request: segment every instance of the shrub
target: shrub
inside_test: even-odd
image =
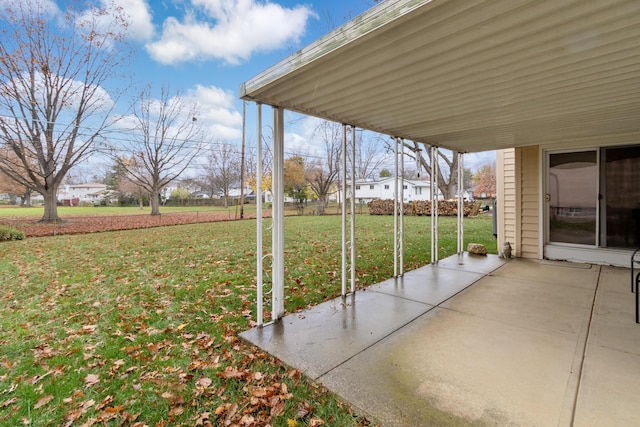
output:
[[[23,240],[25,237],[25,233],[22,231],[6,226],[0,225],[0,241]]]

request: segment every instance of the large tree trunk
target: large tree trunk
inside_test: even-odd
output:
[[[22,205],[24,207],[31,207],[31,190],[27,189],[24,193],[21,206]]]
[[[152,192],[150,199],[151,213],[151,215],[160,215],[159,206],[159,192]]]
[[[60,220],[57,213],[57,187],[53,186],[43,193],[44,201],[44,212],[43,216],[39,222],[56,222]]]
[[[318,214],[320,215],[324,215],[325,211],[326,203],[326,197],[324,196],[318,198]]]

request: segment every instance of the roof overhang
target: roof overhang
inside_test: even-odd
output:
[[[385,0],[375,7],[244,83],[239,91],[242,98],[411,140],[466,152],[602,137],[621,136],[633,139],[640,134],[640,2],[636,0],[490,0]]]

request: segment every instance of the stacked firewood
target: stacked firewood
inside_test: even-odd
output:
[[[402,204],[404,211],[404,215],[431,216],[431,201],[418,200]],[[374,200],[368,203],[368,206],[370,215],[393,215],[394,203],[390,198],[385,200]],[[457,216],[458,204],[456,200],[438,201],[438,214],[441,216]],[[477,216],[479,211],[479,204],[472,202],[464,202],[464,216]]]

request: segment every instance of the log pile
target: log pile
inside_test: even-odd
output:
[[[421,216],[431,216],[431,201],[419,200],[403,204],[404,215]],[[374,200],[368,203],[368,206],[370,215],[393,215],[394,202],[390,199],[384,200]],[[458,204],[456,200],[449,200],[445,201],[439,201],[438,206],[438,215],[443,216],[456,216]],[[472,202],[464,202],[464,216],[477,216],[479,212],[479,204]]]

